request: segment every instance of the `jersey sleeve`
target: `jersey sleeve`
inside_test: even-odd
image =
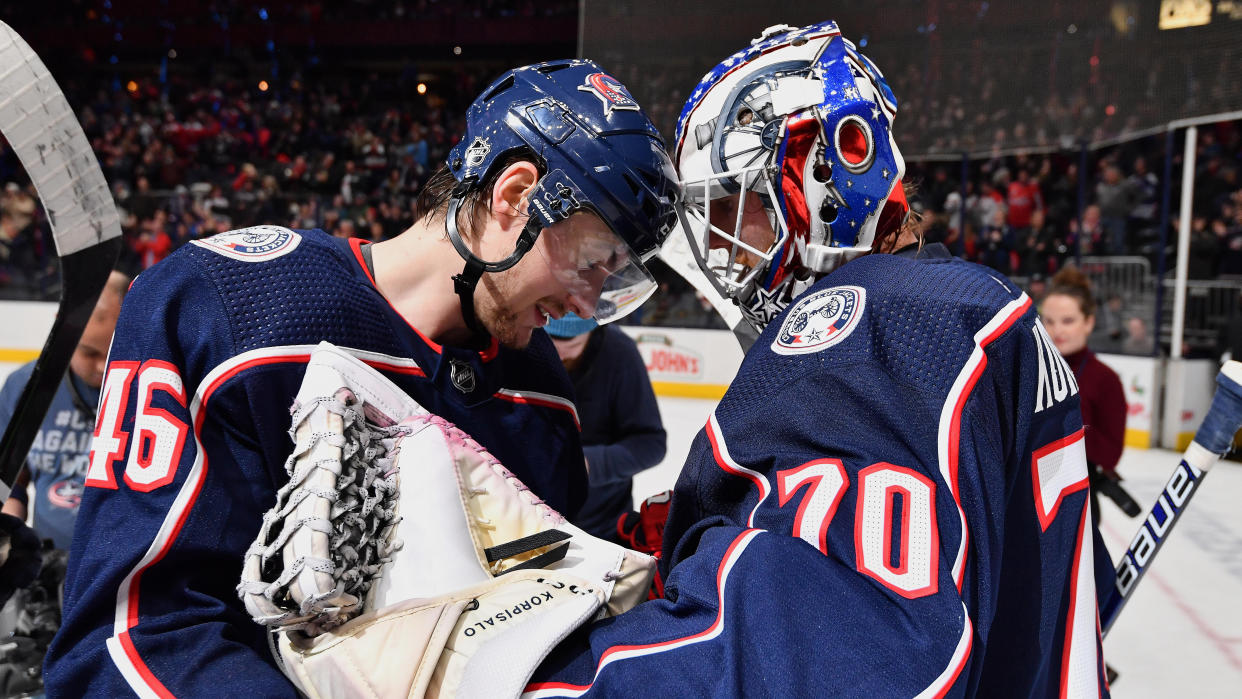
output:
[[[914,696],[933,683],[945,684],[942,669],[965,655],[971,639],[960,632],[967,620],[963,605],[951,595],[934,595],[903,603],[901,613],[893,614],[894,603],[885,588],[872,584],[841,560],[825,556],[801,540],[771,532],[722,524],[701,530],[694,553],[680,561],[666,582],[665,598],[645,603],[611,621],[601,623],[561,644],[537,671],[524,696],[623,696],[643,687],[675,687],[685,696]],[[944,695],[962,696],[960,689]]]
[[[272,477],[261,456],[242,381],[214,370],[232,351],[231,321],[211,281],[199,272],[191,255],[182,253],[140,275],[124,301],[110,355],[87,477],[67,573],[63,623],[46,656],[45,679],[50,694],[114,696],[195,695],[209,686],[213,695],[296,696],[268,654],[264,631],[249,618],[235,594],[243,553],[272,492]]]

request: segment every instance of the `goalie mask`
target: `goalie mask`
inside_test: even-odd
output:
[[[698,84],[678,119],[675,156],[686,199],[678,208],[694,257],[719,293],[739,304],[747,321],[760,331],[815,280],[849,260],[870,251],[876,238],[898,231],[908,212],[901,180],[905,163],[890,133],[897,102],[878,68],[841,35],[833,21],[798,29],[779,24],[710,71]]]

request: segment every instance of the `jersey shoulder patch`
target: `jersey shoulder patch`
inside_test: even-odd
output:
[[[190,241],[194,244],[230,258],[245,262],[260,262],[274,259],[290,253],[297,248],[302,239],[300,234],[288,228],[269,225],[262,225],[222,233],[200,240]]]
[[[788,310],[779,332],[771,347],[773,352],[785,355],[796,355],[822,351],[841,342],[853,332],[865,307],[866,290],[859,286],[836,286],[814,292],[802,297]]]

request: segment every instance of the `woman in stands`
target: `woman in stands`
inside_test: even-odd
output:
[[[1097,306],[1087,279],[1076,267],[1068,266],[1053,277],[1050,291],[1041,306],[1041,319],[1057,348],[1073,372],[1079,386],[1088,462],[1092,465],[1092,517],[1098,524],[1099,512],[1097,490],[1101,479],[1118,480],[1115,471],[1123,450],[1127,409],[1123,386],[1117,374],[1099,359],[1086,343],[1095,326]]]

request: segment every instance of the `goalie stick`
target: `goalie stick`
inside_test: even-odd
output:
[[[121,246],[120,221],[105,178],[78,121],[53,77],[28,44],[9,26],[0,21],[0,132],[14,150],[37,190],[49,220],[61,271],[61,295],[55,319],[31,376],[18,399],[14,413],[0,440],[0,502],[6,500],[113,266]]]
[[[1150,510],[1116,569],[1117,582],[1100,606],[1100,620],[1103,633],[1107,633],[1143,576],[1199,486],[1205,474],[1232,446],[1233,438],[1242,426],[1242,361],[1228,361],[1222,368],[1217,378],[1218,388],[1203,422],[1163,490]]]
[[[733,333],[744,354],[758,337],[758,333],[743,317],[740,309],[735,302],[724,297],[712,284],[699,266],[698,256],[689,240],[688,227],[684,218],[679,216],[678,229],[669,235],[659,252],[659,258],[673,271],[694,287],[713,307]]]

